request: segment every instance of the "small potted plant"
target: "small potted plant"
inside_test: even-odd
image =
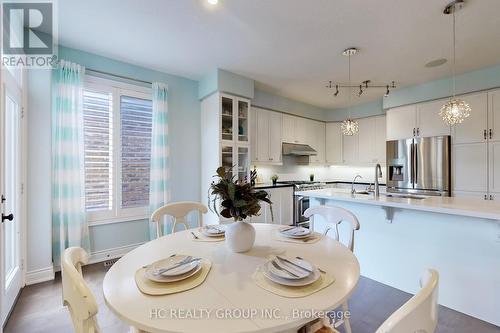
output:
[[[275,174],[273,175],[272,175],[270,179],[272,180],[272,184],[275,185],[276,185],[277,181],[279,178],[279,176]]]
[[[248,217],[259,215],[261,207],[259,203],[264,202],[270,205],[272,216],[272,204],[268,192],[261,190],[255,190],[251,183],[244,180],[238,180],[228,172],[222,166],[217,169],[217,180],[212,183],[209,190],[209,194],[210,210],[214,212],[218,215],[227,218],[231,218],[235,221],[226,227],[225,240],[227,247],[234,252],[245,252],[251,249],[255,240],[255,229],[247,220]],[[251,178],[256,177],[253,174]]]
[[[310,181],[313,182],[314,180],[314,175],[312,172],[309,176]]]

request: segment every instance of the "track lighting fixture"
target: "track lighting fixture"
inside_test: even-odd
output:
[[[337,84],[335,88],[336,90],[334,94],[335,97],[338,96],[339,92],[339,87]]]
[[[386,94],[385,92],[384,97],[388,97],[390,93],[389,85],[387,85],[386,88]]]
[[[362,85],[360,85],[359,87],[358,98],[359,96],[360,98],[363,93]]]

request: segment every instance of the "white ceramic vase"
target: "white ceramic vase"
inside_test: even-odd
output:
[[[226,227],[225,236],[225,242],[227,246],[231,251],[239,253],[249,251],[252,247],[254,243],[255,239],[255,229],[250,223],[242,221],[238,221],[230,224]]]

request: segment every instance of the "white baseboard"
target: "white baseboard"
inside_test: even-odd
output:
[[[108,260],[119,258],[139,246],[143,244],[142,241],[141,243],[137,243],[129,245],[113,248],[98,251],[91,253],[89,260],[89,264],[92,264],[102,262]]]
[[[26,273],[25,279],[26,285],[30,285],[39,283],[49,281],[54,279],[54,269],[51,265],[50,267],[45,268],[27,272]]]

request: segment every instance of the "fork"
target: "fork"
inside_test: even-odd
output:
[[[298,278],[299,276],[288,270],[280,266],[273,260],[271,262],[273,266],[277,269],[281,271],[283,271],[290,275],[291,276],[296,277],[294,278]]]
[[[199,239],[199,237],[193,232],[191,232],[191,233],[195,239]]]

